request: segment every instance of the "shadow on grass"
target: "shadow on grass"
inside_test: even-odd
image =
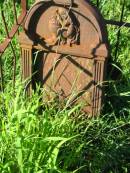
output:
[[[119,63],[115,63],[117,64],[113,66],[114,62],[113,63],[111,58],[110,58],[108,63],[107,72],[107,80],[108,82],[106,87],[105,88],[105,94],[106,92],[105,100],[104,109],[103,113],[109,113],[113,112],[118,116],[122,114],[123,112],[123,115],[127,115],[130,109],[130,79],[126,77],[123,73],[121,69],[121,65]]]

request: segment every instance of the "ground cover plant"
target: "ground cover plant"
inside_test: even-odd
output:
[[[106,86],[106,92],[104,109],[104,113],[98,117],[88,118],[87,119],[81,111],[82,104],[69,108],[68,107],[67,102],[62,104],[57,101],[59,100],[50,100],[50,102],[41,102],[41,96],[36,93],[40,92],[38,87],[37,92],[33,94],[31,98],[26,98],[25,95],[23,85],[20,81],[20,55],[19,46],[17,43],[17,34],[13,41],[13,42],[17,51],[17,69],[15,95],[12,86],[12,67],[13,59],[10,47],[2,57],[2,62],[4,66],[5,92],[0,94],[0,172],[3,173],[130,173],[130,66],[130,53],[129,55],[130,44],[129,40],[130,36],[129,29],[121,27],[121,33],[120,42],[117,54],[115,53],[116,49],[117,35],[119,31],[119,27],[108,26],[108,33],[111,49],[111,56],[108,67]],[[99,8],[104,17],[108,19],[120,20],[122,5],[124,0],[99,0]],[[9,0],[5,0],[2,8],[5,8],[5,13],[9,28],[11,28],[13,21],[13,17],[11,7],[13,2]],[[130,5],[130,1],[125,1],[125,6],[124,21],[129,22],[130,20],[130,14],[129,9]],[[6,34],[1,19],[0,20],[0,43],[5,38]],[[16,7],[19,12],[19,0]],[[97,1],[93,0],[92,3],[96,5]],[[34,2],[33,1],[29,1],[30,5]],[[1,5],[4,1],[0,1]]]

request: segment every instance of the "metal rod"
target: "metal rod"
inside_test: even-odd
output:
[[[97,1],[97,7],[99,7],[99,5],[100,1],[98,0]]]
[[[14,58],[13,61],[13,86],[15,89],[15,81],[16,67],[16,56],[15,51],[13,47],[12,42],[10,42],[10,44]],[[3,21],[4,23],[5,28],[8,39],[9,38],[9,34],[6,22],[4,15],[3,9],[1,12]]]
[[[14,14],[16,22],[17,25],[18,23],[17,14],[16,9],[15,0],[13,0],[13,6]]]
[[[1,13],[2,19],[4,23],[4,25],[6,32],[8,38],[9,38],[9,34],[8,29],[5,18],[3,10],[1,8]]]
[[[1,11],[2,18],[4,22],[5,27],[7,35],[8,35],[6,39],[0,44],[0,54],[2,55],[8,46],[10,44],[11,40],[14,36],[18,30],[20,25],[22,25],[23,22],[26,16],[27,10],[27,1],[29,0],[21,0],[21,7],[22,11],[21,14],[17,19],[18,24],[13,25],[13,26],[10,32],[8,32],[8,30],[5,20],[4,13],[2,9],[2,6],[0,6],[1,8],[0,12]]]
[[[117,40],[115,54],[115,58],[117,58],[117,57],[119,46],[121,33],[121,28],[120,26],[117,34]],[[125,0],[124,0],[121,13],[120,22],[120,23],[123,22],[124,13],[125,7]]]
[[[16,9],[15,0],[13,0],[13,8],[15,20],[17,25],[18,25],[18,23],[17,13]],[[17,31],[18,33],[19,36],[19,30]]]
[[[22,11],[27,12],[28,0],[21,0],[21,5]]]
[[[26,13],[23,13],[19,16],[18,21],[19,25],[15,25],[17,24],[13,25],[13,26],[9,34],[9,38],[6,38],[0,45],[0,51],[2,55],[3,53],[6,49],[10,43],[12,38],[13,38],[16,33],[18,30],[18,29],[24,20],[24,19],[26,15]]]
[[[130,28],[130,23],[126,22],[120,21],[109,20],[105,19],[105,23],[108,25],[113,25],[121,27],[126,27]]]
[[[1,80],[0,85],[0,91],[4,92],[4,86],[3,75],[2,62],[2,56],[0,56],[0,82]]]
[[[13,46],[11,42],[10,44],[12,51],[14,59],[13,60],[13,88],[15,88],[16,76],[16,54]]]

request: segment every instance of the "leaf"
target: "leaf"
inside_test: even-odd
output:
[[[47,164],[48,168],[56,168],[56,163],[59,152],[59,151],[61,147],[64,143],[73,139],[77,137],[78,136],[80,135],[77,135],[69,138],[65,138],[55,146],[54,150],[53,150],[49,159],[48,160]]]
[[[71,173],[76,173],[82,169],[86,167],[86,165],[82,166]]]
[[[123,74],[124,74],[121,68],[115,64],[113,63],[110,64],[117,69]]]
[[[20,170],[21,173],[25,172],[23,170],[23,157],[22,150],[21,139],[19,136],[16,141],[16,147],[17,155],[17,159]]]
[[[44,173],[43,170],[39,170],[41,171],[35,172],[38,173]]]

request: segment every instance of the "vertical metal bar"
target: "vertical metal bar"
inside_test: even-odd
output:
[[[15,0],[13,0],[13,8],[15,20],[17,25],[18,25],[18,21],[16,8]],[[17,31],[18,33],[19,36],[19,30]]]
[[[27,10],[27,8],[28,0],[21,0],[21,5],[22,11],[26,12]]]
[[[97,86],[96,80],[97,76],[96,78],[97,74],[96,73],[97,65],[96,65],[97,63],[96,59],[94,62],[93,75],[94,73],[93,78],[94,84],[93,88],[92,97],[92,116],[96,115],[95,114],[95,106],[96,100],[95,102],[96,90],[96,84]]]
[[[100,0],[97,0],[97,7],[99,7]]]
[[[18,23],[17,14],[16,9],[15,0],[13,0],[13,9],[16,22],[17,25]]]
[[[0,91],[4,92],[4,86],[3,75],[2,62],[2,56],[0,54]]]
[[[117,57],[119,46],[121,33],[121,28],[120,26],[117,34],[116,50],[115,51],[115,58],[117,58]],[[124,0],[122,7],[121,13],[120,22],[121,24],[123,22],[124,12],[125,8],[125,4],[126,0]]]
[[[5,30],[8,38],[9,38],[9,34],[6,22],[3,10],[1,8],[1,13],[2,19],[4,23]]]
[[[0,75],[1,85],[0,89],[3,93],[4,91],[4,83],[3,74],[2,61],[2,57],[0,54]],[[9,38],[9,34],[8,30],[5,19],[4,13],[2,7],[1,9],[1,14],[2,18],[5,28],[6,33],[8,38]]]
[[[14,58],[13,63],[13,88],[15,88],[15,81],[16,67],[16,56],[14,48],[11,42],[10,43],[10,44]],[[1,13],[4,24],[7,36],[9,39],[9,34],[6,22],[3,10],[1,10]]]
[[[13,62],[13,88],[15,88],[16,76],[16,54],[13,46],[12,43],[10,43],[12,51],[14,57]]]
[[[14,48],[11,42],[10,43],[10,44],[12,51],[14,59],[13,60],[13,86],[15,89],[15,83],[16,67],[16,53]],[[3,52],[0,52],[0,90],[4,91],[4,80],[3,76],[2,61],[2,56]],[[5,29],[7,37],[7,39],[10,39],[10,35],[8,29],[8,28],[4,14],[4,12],[2,8],[2,4],[0,7],[1,8],[0,12],[1,10],[1,14]],[[27,0],[21,0],[21,3],[22,13],[26,13],[27,11]],[[13,0],[13,10],[16,23],[18,26],[18,22],[17,13],[15,0]]]

